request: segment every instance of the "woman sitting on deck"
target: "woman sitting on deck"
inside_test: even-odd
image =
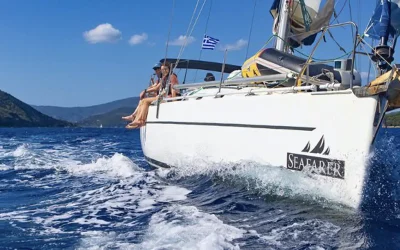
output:
[[[164,92],[167,85],[168,79],[169,78],[169,93],[168,97],[173,97],[180,96],[180,93],[171,86],[173,86],[178,84],[177,74],[173,73],[170,74],[171,67],[170,69],[170,64],[167,62],[161,66],[162,78],[160,82],[157,87],[159,90],[160,86],[162,90],[161,95],[164,95]],[[159,96],[158,95],[154,97],[145,98],[140,101],[138,106],[136,116],[133,122],[129,123],[125,128],[131,129],[138,128],[144,125],[147,119],[147,115],[148,113],[149,107],[153,101],[157,100]]]
[[[157,96],[158,91],[159,91],[161,84],[162,73],[161,72],[161,63],[158,63],[153,66],[154,73],[157,77],[158,78],[156,82],[154,82],[153,76],[151,79],[151,86],[140,93],[139,97],[140,99],[138,100],[141,100],[147,97],[152,97]],[[138,109],[138,106],[135,111],[130,115],[127,116],[123,116],[122,119],[129,121],[133,121],[137,113]]]

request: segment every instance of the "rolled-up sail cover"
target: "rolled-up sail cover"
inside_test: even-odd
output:
[[[291,1],[289,19],[290,28],[289,41],[286,41],[293,47],[299,47],[301,44],[306,45],[311,45],[314,43],[317,33],[320,32],[322,27],[329,25],[330,18],[332,17],[334,10],[335,0],[327,0],[323,8],[319,10],[321,0],[294,0]],[[277,33],[277,28],[280,24],[279,17],[280,2],[286,0],[275,0],[270,8],[270,12],[274,19],[274,33]]]
[[[258,52],[252,57],[245,61],[242,67],[242,77],[252,77],[287,73],[291,72],[300,73],[306,61],[306,59],[280,51],[274,48],[268,48]],[[333,67],[329,65],[323,64],[313,64],[309,66],[309,76],[315,76],[321,74],[324,70],[328,70],[334,74],[335,80],[341,82],[341,76],[339,72],[335,71]],[[321,76],[320,79],[329,80],[326,76]],[[304,74],[307,75],[307,69]]]

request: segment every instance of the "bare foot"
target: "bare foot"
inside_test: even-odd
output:
[[[135,116],[133,115],[128,115],[130,116],[126,116],[122,117],[123,120],[132,121],[134,120]]]
[[[127,125],[126,128],[129,129],[134,129],[139,128],[144,125],[144,122],[141,120],[133,122],[132,122]]]

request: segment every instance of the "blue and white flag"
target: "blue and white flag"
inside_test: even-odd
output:
[[[202,45],[202,49],[208,49],[213,50],[218,42],[219,42],[219,39],[213,38],[209,36],[205,35],[204,36]]]

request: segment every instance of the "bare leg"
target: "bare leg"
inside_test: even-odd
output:
[[[136,115],[137,115],[138,109],[139,111],[141,104],[142,106],[142,100],[140,100],[138,105],[135,110],[131,115],[122,117],[123,120],[132,121],[133,121]]]
[[[135,110],[131,115],[125,116],[122,117],[123,120],[132,121],[133,121],[139,108],[139,105],[138,105]]]
[[[134,121],[127,125],[126,128],[127,128],[131,129],[140,127],[144,125],[147,118],[148,110],[150,105],[153,101],[158,99],[158,97],[149,97],[151,98],[146,98],[142,100],[141,104]]]

